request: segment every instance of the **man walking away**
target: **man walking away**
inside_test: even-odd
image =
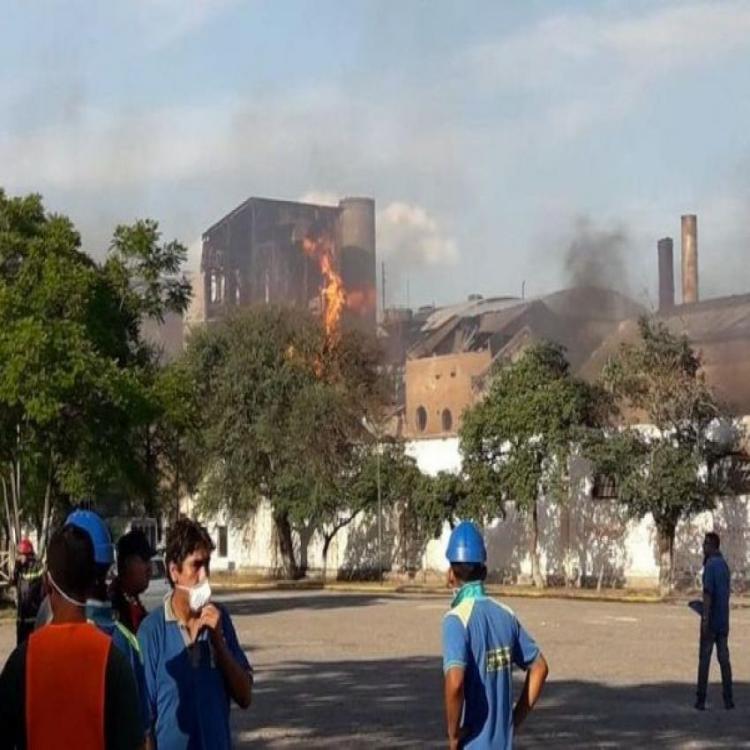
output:
[[[31,634],[26,642],[13,651],[0,675],[0,736],[4,747],[20,750],[134,750],[142,747],[143,742],[135,684],[130,666],[120,652],[111,646],[111,639],[85,620],[85,598],[94,580],[94,552],[90,537],[78,527],[67,525],[52,536],[48,547],[46,580],[53,617],[51,624]]]
[[[232,747],[229,723],[230,698],[242,708],[250,706],[252,691],[252,669],[239,643],[229,613],[220,605],[210,603],[211,590],[209,582],[210,558],[214,545],[206,529],[192,519],[180,518],[168,532],[165,560],[172,591],[164,600],[164,605],[149,614],[139,628],[138,637],[143,655],[151,712],[155,719],[154,736],[159,750],[227,750]]]
[[[43,597],[42,575],[43,573],[41,565],[37,562],[33,545],[27,537],[19,542],[17,549],[17,560],[14,572],[14,583],[16,590],[17,616],[16,621],[17,645],[22,644],[34,629],[35,622]]]
[[[510,609],[486,596],[483,582],[486,576],[486,550],[481,534],[475,525],[466,521],[459,524],[451,534],[446,555],[450,565],[448,573],[448,585],[458,590],[443,621],[444,698],[450,750],[469,747],[473,750],[511,750],[513,742],[513,735],[539,698],[548,673],[548,666],[538,647]],[[513,703],[512,665],[527,671],[524,687],[514,708]]]
[[[147,612],[139,597],[148,588],[150,577],[152,550],[146,535],[140,530],[134,529],[121,537],[117,544],[117,567],[118,573],[111,586],[110,597],[119,622],[132,633],[136,633]]]
[[[700,636],[696,709],[705,711],[708,678],[712,651],[715,643],[721,672],[723,700],[725,709],[734,709],[731,665],[728,646],[729,622],[730,570],[720,550],[720,539],[717,533],[709,532],[704,537],[703,606]]]

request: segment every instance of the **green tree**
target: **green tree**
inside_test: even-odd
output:
[[[319,480],[313,487],[303,481],[299,486],[299,501],[294,504],[295,511],[294,522],[315,530],[322,536],[323,576],[325,580],[330,545],[338,533],[357,519],[368,518],[377,524],[378,502],[378,483],[380,487],[380,508],[384,519],[410,500],[419,486],[422,476],[413,458],[405,454],[403,444],[398,441],[385,440],[379,443],[365,442],[366,435],[360,435],[357,443],[350,444],[338,467],[326,475],[319,475]],[[391,568],[392,561],[387,549],[389,545],[384,543],[384,559],[376,562],[376,567]]]
[[[568,465],[572,452],[580,449],[589,431],[599,427],[603,408],[600,390],[572,376],[562,348],[552,343],[540,343],[529,347],[516,362],[498,369],[491,380],[486,397],[466,412],[460,434],[460,442],[469,495],[473,498],[474,512],[481,518],[503,515],[505,501],[512,500],[517,509],[528,514],[530,521],[529,551],[534,585],[544,587],[539,561],[538,542],[539,538],[538,507],[539,498],[562,501],[568,497]]]
[[[187,345],[186,361],[197,387],[203,415],[206,475],[199,495],[204,510],[227,509],[232,518],[240,518],[256,508],[262,498],[270,503],[285,574],[294,578],[300,573],[293,544],[292,523],[315,516],[315,506],[328,507],[332,488],[355,469],[355,449],[362,436],[361,417],[379,406],[382,391],[377,370],[377,352],[365,339],[352,332],[329,340],[318,320],[301,311],[262,307],[240,312],[211,327],[196,332]]]
[[[675,335],[662,323],[644,317],[639,323],[640,340],[635,344],[624,344],[602,372],[602,382],[616,399],[618,420],[594,454],[596,470],[614,480],[619,500],[626,505],[632,516],[639,518],[651,513],[657,530],[660,567],[660,589],[668,592],[673,582],[674,544],[676,528],[682,518],[713,506],[715,492],[720,490],[711,467],[725,452],[731,452],[736,436],[720,442],[715,439],[716,425],[729,418],[703,379],[700,359],[686,336]]]
[[[138,291],[137,279],[130,278],[115,260],[100,266],[81,250],[79,236],[68,218],[47,214],[38,195],[10,199],[0,190],[0,449],[0,476],[10,544],[15,545],[23,521],[36,522],[44,546],[55,503],[108,488],[119,479],[135,478],[138,462],[133,452],[134,431],[158,413],[143,376],[148,353],[139,336],[142,316],[180,307],[173,296],[163,292],[161,307],[152,297],[158,293],[158,283]],[[117,252],[128,253],[127,229],[121,228],[122,247]],[[171,247],[172,258],[183,257],[178,246]]]

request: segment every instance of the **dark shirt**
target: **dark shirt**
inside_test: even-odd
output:
[[[728,634],[729,626],[730,570],[721,553],[716,553],[708,557],[704,566],[703,579],[703,591],[711,596],[711,605],[708,622],[710,631],[722,635]]]
[[[29,565],[17,566],[14,576],[14,582],[17,593],[17,620],[33,623],[37,615],[43,596],[43,570],[41,565],[35,562]]]
[[[105,745],[108,750],[133,750],[141,747],[144,739],[135,684],[131,667],[121,652],[115,648],[110,648],[106,667],[105,682]],[[27,644],[24,643],[13,651],[7,661],[0,676],[0,742],[4,749],[26,750],[25,680]],[[55,717],[50,715],[49,720],[54,721]],[[75,690],[75,686],[71,684],[71,690]]]

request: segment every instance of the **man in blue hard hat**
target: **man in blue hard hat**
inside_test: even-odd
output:
[[[446,721],[450,748],[495,749],[512,749],[514,730],[518,728],[539,698],[548,673],[548,666],[539,648],[509,608],[487,597],[484,586],[486,575],[486,549],[481,533],[473,523],[465,521],[455,527],[450,538],[446,555],[449,562],[448,584],[457,591],[448,614],[444,615],[442,633]],[[514,708],[513,703],[512,670],[513,665],[525,670],[527,674],[523,689]]]
[[[112,605],[107,596],[107,577],[114,562],[114,548],[110,532],[104,520],[95,512],[88,510],[76,510],[67,517],[66,524],[76,526],[88,534],[93,544],[95,564],[95,579],[86,601],[86,619],[111,638],[113,644],[127,659],[133,672],[138,693],[142,729],[146,747],[150,747],[150,736],[151,718],[146,689],[145,673],[138,640],[124,625],[117,621]]]

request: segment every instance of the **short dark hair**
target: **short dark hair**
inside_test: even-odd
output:
[[[451,563],[452,570],[455,576],[460,582],[465,583],[473,581],[482,581],[486,578],[487,572],[486,566],[481,563]]]
[[[195,520],[183,516],[168,530],[166,540],[165,563],[167,570],[167,577],[171,585],[174,585],[169,574],[169,566],[172,562],[180,568],[187,557],[199,549],[205,549],[211,552],[216,548],[206,528]]]
[[[718,533],[714,532],[707,532],[705,535],[705,541],[711,543],[717,550],[720,549],[720,538]]]
[[[143,531],[139,529],[133,529],[120,538],[117,543],[117,558],[118,566],[122,566],[126,564],[129,559],[133,557],[138,557],[147,563],[154,554],[148,539]]]
[[[67,524],[53,534],[47,547],[47,568],[57,586],[67,595],[80,601],[84,601],[90,593],[96,578],[96,572],[93,543],[89,534],[75,525]]]

